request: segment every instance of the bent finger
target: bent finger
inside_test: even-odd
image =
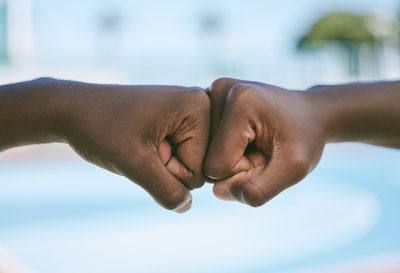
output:
[[[308,174],[311,169],[309,165],[304,160],[292,158],[289,158],[287,153],[283,154],[278,153],[273,155],[272,159],[266,168],[259,167],[246,172],[242,172],[230,178],[217,182],[214,186],[214,194],[219,198],[225,200],[234,200],[253,206],[261,206],[284,190],[300,181],[302,179]]]
[[[192,198],[189,190],[175,177],[167,169],[163,164],[159,156],[155,150],[149,148],[140,156],[136,156],[141,160],[125,164],[121,170],[122,174],[139,185],[149,193],[157,203],[166,209],[181,213],[190,209],[192,201]]]

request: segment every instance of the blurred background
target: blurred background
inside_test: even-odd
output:
[[[281,273],[348,272],[377,273],[400,272],[400,153],[395,150],[350,143],[327,146],[320,164],[305,180],[260,208],[249,208],[238,204],[222,202],[213,197],[210,184],[193,192],[193,209],[185,215],[177,215],[159,208],[143,190],[125,179],[91,165],[78,158],[66,145],[58,144],[22,147],[0,153],[0,261],[18,260],[24,272],[119,272],[277,272]],[[276,1],[176,0],[172,1],[94,0],[0,0],[0,84],[46,76],[101,83],[146,84],[174,84],[206,87],[216,78],[226,76],[261,81],[289,88],[302,89],[321,83],[400,79],[400,0],[294,0]]]

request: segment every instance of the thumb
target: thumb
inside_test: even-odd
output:
[[[282,151],[273,154],[270,162],[267,167],[259,167],[254,169],[250,172],[241,172],[234,176],[216,183],[213,190],[215,195],[219,198],[224,200],[237,201],[256,207],[262,205],[274,197],[282,191],[298,182],[306,176],[311,169],[310,165],[293,151]]]
[[[251,163],[245,155],[246,148],[255,138],[255,132],[251,123],[246,117],[246,110],[241,103],[240,95],[241,89],[234,86],[230,91],[222,113],[220,121],[209,147],[204,166],[204,174],[213,179],[223,179],[233,175],[241,171],[245,171],[251,169]]]

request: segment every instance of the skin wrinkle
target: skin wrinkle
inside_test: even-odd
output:
[[[192,190],[195,188],[191,186],[192,185],[187,184],[187,182],[183,179],[182,178],[177,176],[173,174],[175,178],[181,182],[188,190]],[[186,172],[190,175],[191,175],[184,166],[182,163],[181,165],[179,165],[180,170],[181,174],[182,172]],[[165,165],[168,166],[168,164]],[[179,160],[178,158],[177,160]]]
[[[246,140],[247,147],[243,155],[247,157],[248,162],[243,165],[244,171],[227,178],[216,181],[215,189],[225,189],[232,192],[238,199],[245,198],[247,202],[257,206],[261,205],[283,190],[296,182],[300,176],[304,176],[305,167],[310,167],[306,161],[311,159],[301,151],[308,148],[292,144],[298,141],[304,141],[304,128],[310,128],[307,124],[310,120],[299,109],[300,105],[298,95],[284,89],[260,83],[228,79],[226,83],[232,85],[227,95],[221,90],[211,90],[211,98],[225,95],[225,104],[219,111],[230,108],[229,113],[234,116],[229,119],[219,120],[218,127],[225,129],[225,136],[237,133],[243,134],[242,138],[232,138],[236,143],[231,143],[233,149],[243,149],[242,141]],[[214,164],[213,168],[217,167],[216,159],[223,161],[225,165],[238,166],[236,161],[238,150],[230,152],[229,147],[226,147],[226,154],[219,157],[210,150],[206,159],[206,166],[210,167]],[[314,156],[319,156],[324,145],[318,146],[318,142],[310,140],[307,145],[311,146],[310,150],[315,150]],[[223,145],[224,139],[217,139],[219,143],[215,143],[211,148]],[[218,80],[218,85],[226,88],[222,82]],[[213,116],[213,122],[221,118]],[[315,138],[315,129],[310,137]],[[292,152],[287,148],[292,147]],[[219,87],[213,84],[213,88]],[[212,142],[217,141],[212,138]],[[240,188],[245,192],[240,192]]]
[[[115,173],[121,174],[142,187],[160,204],[169,209],[173,209],[186,200],[190,201],[188,188],[180,181],[185,181],[189,188],[201,186],[204,181],[200,170],[208,143],[210,99],[200,88],[187,88],[172,86],[136,86],[91,84],[47,78],[14,84],[0,86],[0,126],[7,129],[0,134],[0,150],[27,144],[35,144],[53,142],[67,143],[85,160]],[[183,152],[174,153],[176,160],[168,162],[169,169],[162,163],[158,151],[159,144],[168,136],[183,148]],[[190,208],[190,204],[183,204],[181,212]],[[163,161],[169,153],[167,146]],[[187,169],[183,162],[188,163]]]
[[[245,182],[241,182],[240,185],[242,189],[240,192],[242,200],[245,202],[243,203],[253,206],[259,206],[258,203],[259,202],[249,202],[249,200],[246,200],[244,193],[245,192],[246,192],[248,196],[252,196],[248,194],[248,189],[250,188],[259,192],[262,197],[260,200],[267,200],[266,194],[265,193],[257,184],[252,181],[253,177],[251,176],[247,176],[247,180],[242,180]]]
[[[188,175],[192,177],[195,177],[195,172],[192,170],[186,165],[178,158],[177,159],[179,163],[181,163],[180,167],[183,168],[184,171],[187,172]]]
[[[276,138],[275,130],[269,129],[268,128],[267,122],[264,120],[262,121],[264,125],[258,127],[260,130],[257,131],[263,132],[258,134],[259,138],[256,137],[256,143],[258,143],[257,146],[261,152],[265,155],[265,162],[264,169],[267,168],[273,157],[275,148],[276,148],[276,144],[274,144],[278,141],[274,139]],[[262,140],[267,138],[267,142],[263,141]],[[261,129],[262,127],[263,129],[262,131]]]
[[[267,131],[267,127],[266,123],[262,121],[260,123],[257,118],[253,117],[254,118],[249,119],[249,123],[254,125],[252,125],[252,127],[255,134],[254,137],[255,144],[257,148],[257,150],[263,154],[266,160],[263,162],[265,162],[263,167],[266,168],[268,164],[272,157],[270,154],[272,152],[265,147],[270,147],[270,145],[268,145],[267,146],[263,143],[262,139],[264,139],[264,135],[263,131]],[[255,168],[254,164],[252,167]],[[264,130],[261,129],[264,128]],[[263,124],[265,125],[260,125]]]
[[[247,117],[243,117],[241,124],[243,129],[240,131],[242,131],[244,135],[244,140],[245,138],[247,140],[247,144],[251,143],[254,140],[255,136],[255,132],[250,128],[249,127],[249,123],[247,122],[248,118]],[[241,160],[241,156],[235,164],[230,168],[232,171],[235,170],[237,166],[240,162]],[[234,175],[233,171],[232,174],[233,175]]]
[[[138,86],[133,88],[118,86],[107,86],[107,91],[101,94],[108,94],[103,97],[98,95],[100,91],[96,90],[95,98],[104,104],[103,100],[116,93],[113,100],[107,98],[105,106],[101,106],[100,111],[91,111],[91,107],[85,106],[82,111],[90,114],[84,121],[91,125],[95,125],[98,118],[105,115],[118,116],[124,116],[121,118],[105,118],[102,129],[106,133],[95,135],[105,140],[96,149],[91,145],[78,152],[96,164],[106,167],[121,170],[131,180],[145,188],[160,204],[164,204],[168,208],[172,209],[174,204],[179,203],[180,194],[183,201],[186,197],[187,188],[193,188],[191,183],[200,184],[201,177],[196,177],[196,181],[191,181],[195,173],[189,166],[189,171],[182,165],[184,161],[178,155],[177,160],[180,164],[174,166],[176,173],[165,176],[167,167],[162,164],[158,154],[158,148],[162,140],[168,135],[175,139],[177,132],[188,135],[183,139],[178,139],[180,143],[185,143],[188,150],[193,145],[188,142],[194,138],[202,138],[201,134],[207,130],[202,128],[208,121],[200,124],[192,117],[196,116],[200,120],[203,115],[199,115],[199,111],[208,107],[199,105],[195,108],[191,107],[192,103],[190,93],[192,89],[185,89],[175,92],[162,92],[156,91],[157,97],[153,100],[152,88],[161,90],[157,86],[150,88],[146,87],[146,92],[142,92]],[[79,142],[82,134],[86,134],[88,126],[82,126],[74,141]],[[140,145],[141,152],[134,154],[126,147]],[[196,151],[205,150],[207,142],[197,142]],[[169,191],[163,192],[166,188],[164,179],[169,180],[170,185],[168,187],[176,193]],[[152,107],[156,111],[149,112],[145,110],[153,103],[160,106]],[[95,100],[90,100],[90,105],[96,107],[101,105]],[[95,92],[84,91],[85,96],[91,96]],[[194,128],[201,133],[197,135],[190,132]],[[125,132],[119,137],[115,138],[115,132]],[[174,114],[169,111],[165,114],[165,109],[175,109]],[[123,89],[122,96],[118,96],[119,88]],[[82,93],[77,91],[73,94],[79,97]],[[163,89],[173,89],[173,87],[162,86]],[[155,118],[157,110],[160,114],[159,118]],[[179,105],[175,108],[175,102],[179,100]],[[137,112],[143,112],[145,115],[138,115]],[[95,85],[92,90],[102,86]],[[156,167],[159,163],[164,168]],[[131,107],[137,103],[139,107]],[[176,179],[175,185],[170,184]],[[156,176],[154,172],[161,172]],[[139,89],[136,94],[134,89]],[[84,105],[82,100],[79,105]],[[90,129],[94,132],[98,129]],[[167,164],[171,164],[171,158]],[[198,105],[201,101],[196,100]],[[197,90],[192,94],[200,92]],[[145,155],[140,157],[139,153]],[[110,89],[115,89],[112,93]],[[163,95],[166,99],[161,99]],[[122,107],[118,107],[121,102]],[[168,106],[170,103],[174,107]],[[188,182],[183,185],[183,181]],[[182,120],[184,116],[188,117]],[[90,157],[95,154],[95,157]]]
[[[0,126],[7,129],[0,136],[0,150],[25,144],[56,142],[66,142],[84,159],[111,171],[122,173],[149,192],[158,203],[169,209],[180,207],[188,209],[182,202],[190,199],[188,189],[199,187],[204,183],[201,167],[212,175],[223,178],[216,182],[214,189],[230,191],[243,201],[255,206],[261,205],[285,189],[295,184],[309,173],[319,163],[326,142],[356,141],[399,148],[400,122],[399,98],[400,81],[315,87],[305,92],[293,91],[266,84],[227,78],[222,78],[213,82],[208,94],[201,89],[172,86],[141,86],[99,85],[50,79],[44,79],[12,85],[0,86]]]
[[[199,182],[202,176],[201,174],[199,177],[200,171],[196,176],[196,173],[186,161],[181,160],[179,154],[181,154],[180,149],[183,146],[190,145],[189,141],[195,141],[195,136],[201,132],[201,126],[199,122],[199,118],[193,115],[193,111],[196,111],[196,109],[200,109],[202,111],[209,109],[206,107],[199,107],[198,101],[204,101],[204,99],[209,100],[205,94],[199,93],[200,88],[192,93],[192,97],[199,97],[192,102],[195,105],[189,111],[183,114],[181,113],[176,115],[176,119],[180,119],[179,124],[173,126],[173,130],[175,137],[171,139],[171,133],[167,138],[169,142],[172,147],[172,155],[174,156],[174,160],[179,163],[178,169],[179,168],[178,172],[183,174],[184,179],[179,178],[175,175],[187,188],[191,189],[199,187],[204,184],[203,182]],[[187,180],[193,181],[191,183],[187,183]],[[169,161],[170,163],[173,157]],[[169,167],[168,163],[166,167]],[[182,120],[182,115],[184,117]],[[201,97],[198,95],[201,94]]]

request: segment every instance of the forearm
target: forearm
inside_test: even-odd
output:
[[[39,79],[32,81],[0,86],[0,151],[13,147],[22,145],[55,142],[59,142],[63,141],[63,121],[63,112],[65,107],[63,101],[55,90],[51,88],[52,84],[57,80],[49,79]]]
[[[327,142],[339,142],[352,141],[361,142],[389,147],[400,148],[400,81],[393,82],[365,83],[358,83],[345,85],[329,86],[317,86],[307,90],[307,94],[315,110],[315,115],[324,128]]]

